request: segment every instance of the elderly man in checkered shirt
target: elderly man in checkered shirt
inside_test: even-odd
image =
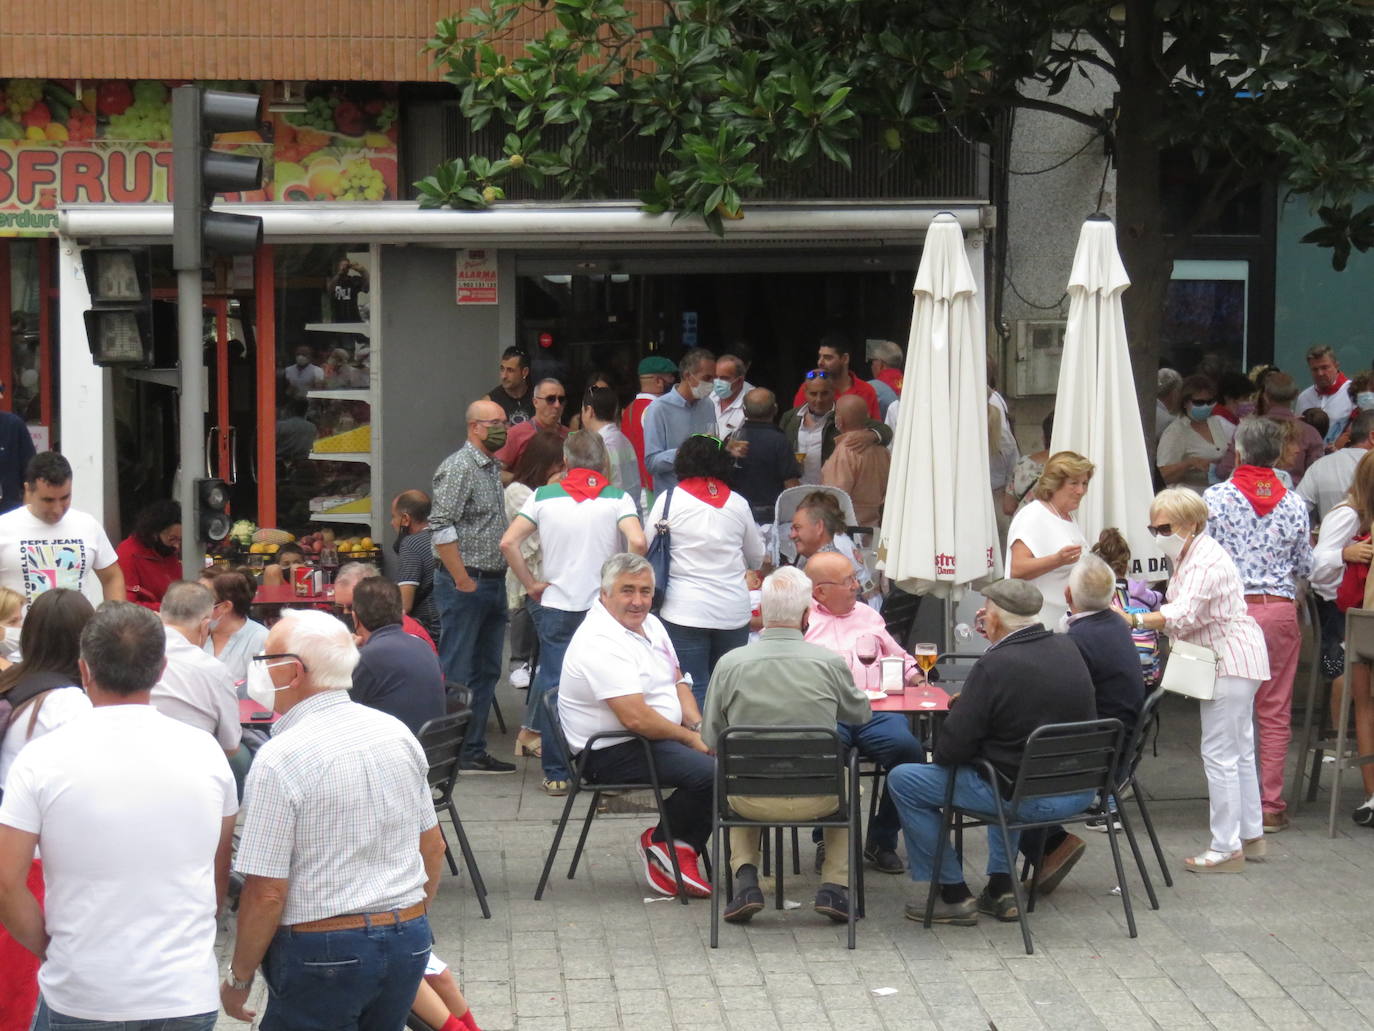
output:
[[[248,696],[282,714],[269,741],[258,751],[247,781],[244,825],[234,868],[244,876],[234,953],[220,996],[226,1013],[244,1021],[254,1015],[243,1007],[260,963],[270,991],[262,1031],[351,1026],[364,1031],[392,1031],[403,1026],[425,969],[432,937],[425,912],[437,886],[444,848],[427,782],[428,761],[412,732],[395,717],[350,701],[348,691],[359,655],[351,634],[339,620],[324,612],[289,610],[273,628],[249,670]]]

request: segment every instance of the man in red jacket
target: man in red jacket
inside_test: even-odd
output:
[[[672,361],[660,355],[650,355],[640,361],[637,369],[640,383],[640,391],[630,405],[624,409],[621,422],[621,431],[630,441],[637,455],[641,482],[647,487],[653,483],[645,464],[643,420],[644,413],[650,403],[670,389],[676,379],[677,367]]]
[[[856,395],[864,401],[871,419],[880,419],[877,395],[872,386],[864,380],[851,374],[850,368],[851,354],[851,345],[847,337],[839,333],[827,333],[820,341],[817,356],[817,368],[824,371],[832,383],[836,400],[848,394]],[[797,390],[794,400],[794,407],[799,407],[806,402],[803,383]]]

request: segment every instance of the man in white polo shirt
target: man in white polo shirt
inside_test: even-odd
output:
[[[222,749],[207,734],[164,716],[148,704],[163,667],[163,628],[153,612],[124,601],[102,605],[81,634],[80,672],[94,710],[33,741],[21,751],[8,776],[0,812],[0,920],[14,938],[44,960],[39,972],[41,998],[34,1028],[82,1026],[84,1020],[161,1027],[182,1031],[210,1031],[217,1018],[216,909],[224,897],[237,803],[233,779]],[[36,848],[41,846],[46,893],[44,910],[24,884]]]
[[[501,551],[532,602],[530,609],[540,641],[540,664],[528,696],[526,725],[545,734],[540,698],[559,684],[564,653],[598,594],[601,566],[612,555],[623,550],[643,555],[647,546],[634,502],[629,494],[610,485],[608,455],[601,436],[591,429],[572,432],[564,443],[565,474],[559,484],[547,485],[531,494],[500,541]],[[559,757],[558,748],[541,748],[545,791],[554,796],[567,794],[571,774]],[[521,552],[521,543],[538,530],[544,580],[535,581]]]
[[[710,837],[715,763],[700,735],[702,718],[692,691],[691,678],[683,673],[662,621],[650,614],[655,578],[647,559],[634,554],[616,554],[602,566],[600,595],[573,637],[564,658],[557,705],[563,730],[574,756],[591,747],[584,771],[594,783],[643,782],[650,776],[639,740],[589,739],[600,733],[630,732],[649,739],[660,786],[677,788],[663,803],[672,834],[671,842],[662,824],[644,830],[637,843],[649,886],[663,894],[676,895],[668,847],[675,850],[686,894],[709,898],[710,884],[700,871],[698,859]]]
[[[1348,445],[1322,457],[1312,464],[1304,474],[1296,489],[1308,506],[1313,517],[1313,526],[1319,524],[1329,511],[1344,500],[1351,487],[1356,467],[1374,445],[1374,410],[1356,412],[1349,425],[1350,431]]]

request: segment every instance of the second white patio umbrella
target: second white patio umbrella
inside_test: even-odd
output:
[[[990,489],[988,439],[988,403],[984,318],[959,224],[953,216],[941,215],[931,221],[913,289],[914,303],[906,363],[904,392],[893,443],[893,454],[878,553],[887,577],[909,592],[958,599],[966,585],[1000,575],[1001,563]]]
[[[1093,544],[1104,527],[1117,527],[1132,549],[1132,577],[1157,580],[1165,575],[1163,559],[1146,530],[1153,489],[1128,348],[1121,296],[1130,283],[1118,252],[1114,225],[1106,215],[1091,215],[1083,224],[1068,284],[1070,303],[1057,391],[1051,453],[1069,449],[1085,456],[1096,465],[1092,480],[1076,516],[1088,544]]]

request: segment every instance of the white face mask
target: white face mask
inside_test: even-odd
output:
[[[1173,562],[1177,562],[1189,539],[1176,532],[1168,536],[1161,536],[1156,538],[1156,544],[1163,553]]]
[[[4,626],[3,644],[0,648],[6,654],[13,658],[17,658],[20,653],[21,627],[15,626]]]
[[[262,662],[252,661],[249,666],[245,690],[247,697],[266,711],[275,711],[275,695],[280,689],[272,681],[267,668]]]
[[[713,389],[713,382],[710,380],[699,380],[691,389],[693,397],[697,400],[703,400],[712,395]]]

